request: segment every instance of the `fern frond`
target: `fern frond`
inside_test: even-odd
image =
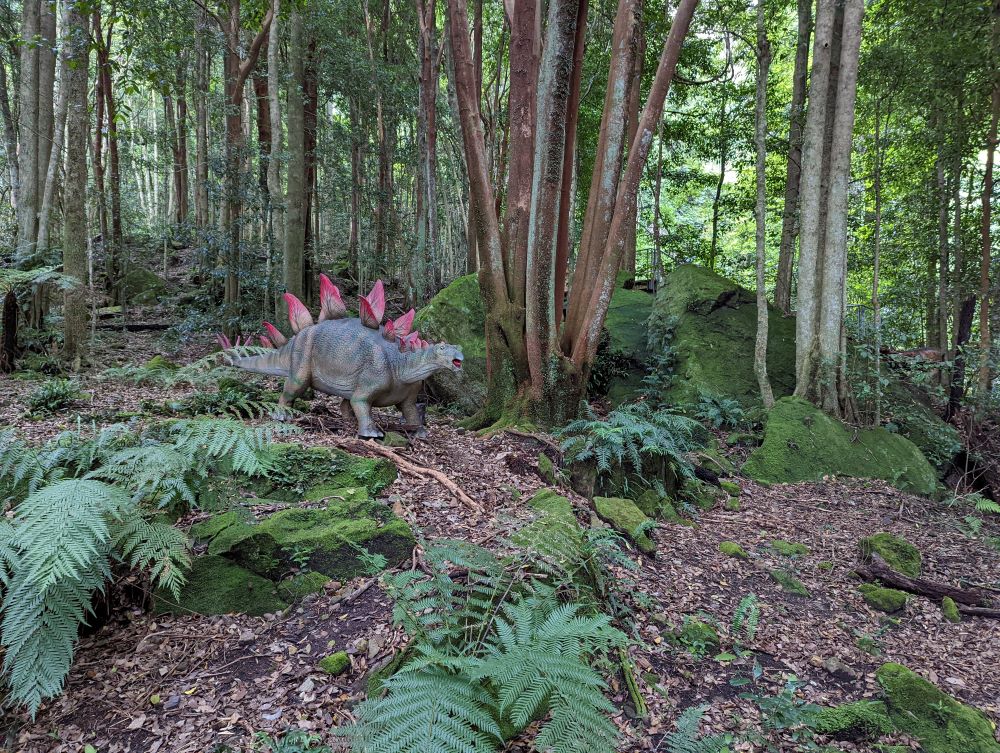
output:
[[[189,542],[186,534],[168,523],[156,520],[148,521],[136,510],[125,522],[114,528],[112,545],[119,556],[133,568],[147,570],[155,585],[169,590],[176,600],[180,598],[180,591],[186,581],[184,573],[190,566]]]
[[[677,731],[666,734],[661,741],[666,753],[723,753],[729,750],[729,745],[732,741],[731,736],[725,734],[699,737],[699,727],[701,719],[708,707],[708,704],[695,707],[689,707],[682,712],[677,722],[678,727]]]
[[[975,508],[978,512],[1000,514],[1000,503],[977,494],[978,497],[975,501]]]

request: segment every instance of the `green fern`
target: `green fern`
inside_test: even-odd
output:
[[[708,707],[707,703],[701,706],[688,708],[683,711],[677,721],[678,731],[665,734],[654,750],[659,751],[662,747],[665,753],[722,753],[729,751],[733,736],[727,734],[699,737],[699,727],[701,719]]]
[[[731,634],[734,640],[741,638],[748,642],[752,642],[756,634],[760,618],[759,598],[755,594],[751,593],[743,597],[735,610],[731,626]]]
[[[978,494],[970,495],[970,501],[974,501],[975,508],[977,512],[986,513],[1000,514],[1000,504],[995,501],[977,493]]]
[[[190,566],[191,560],[188,550],[189,543],[186,535],[171,524],[158,520],[147,520],[138,510],[133,510],[120,525],[115,526],[113,544],[116,554],[132,568],[148,572],[151,579],[158,585],[169,590],[176,601],[180,598],[180,591],[186,581],[184,573]]]

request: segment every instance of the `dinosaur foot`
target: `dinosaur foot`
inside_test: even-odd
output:
[[[357,435],[361,438],[365,438],[380,439],[384,438],[384,433],[376,427],[369,427],[364,429],[359,429]]]

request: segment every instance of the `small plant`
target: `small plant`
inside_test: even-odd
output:
[[[760,607],[758,598],[755,594],[751,593],[743,597],[735,610],[730,630],[734,643],[745,641],[749,643],[754,640],[760,619]]]
[[[714,429],[729,427],[735,428],[743,424],[745,420],[745,413],[739,402],[735,400],[701,391],[694,415],[701,421]]]
[[[696,706],[683,710],[677,722],[677,731],[665,734],[660,740],[654,750],[666,753],[725,753],[730,750],[730,745],[733,741],[732,735],[728,734],[703,736],[699,735],[699,725],[702,717],[709,705]]]
[[[798,690],[803,683],[794,675],[790,675],[782,689],[778,694],[771,696],[752,693],[744,693],[740,696],[755,703],[761,711],[764,730],[783,732],[784,736],[799,744],[810,744],[815,734],[814,728],[817,722],[820,707],[798,698]]]
[[[66,379],[52,379],[43,383],[30,394],[26,400],[30,415],[51,415],[59,413],[71,407],[84,395],[76,382]]]
[[[323,744],[320,737],[302,730],[291,729],[276,737],[263,732],[256,733],[254,742],[253,751],[261,753],[330,753],[332,748]]]
[[[977,512],[984,513],[1000,514],[1000,503],[988,498],[977,492],[966,496],[966,501],[972,504]]]
[[[972,515],[966,515],[956,525],[959,531],[967,538],[976,538],[979,534],[984,524],[983,520]]]

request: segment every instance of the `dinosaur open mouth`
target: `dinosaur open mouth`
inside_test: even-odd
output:
[[[459,359],[452,359],[452,364],[455,369],[460,370],[462,367],[462,361]]]

